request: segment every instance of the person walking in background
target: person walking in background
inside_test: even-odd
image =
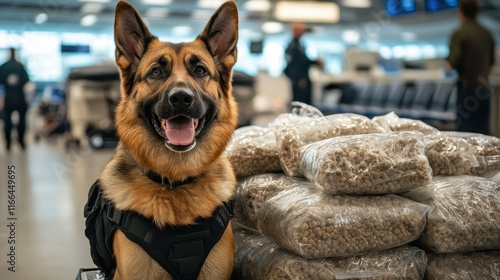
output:
[[[309,74],[309,69],[312,65],[316,65],[322,68],[322,61],[318,60],[310,60],[306,55],[304,46],[299,42],[303,34],[312,30],[303,23],[292,23],[291,28],[293,39],[289,44],[285,52],[286,56],[287,65],[284,71],[285,75],[291,80],[293,97],[292,95],[293,101],[298,101],[312,105],[312,86]]]
[[[479,5],[477,0],[461,0],[459,6],[458,14],[462,25],[452,34],[450,44],[449,55],[447,59],[450,66],[458,72],[458,87],[456,117],[456,130],[486,134],[490,134],[489,124],[491,88],[488,81],[489,75],[494,62],[495,52],[495,43],[492,34],[476,20],[479,10]]]
[[[11,145],[11,132],[13,127],[12,118],[13,112],[17,111],[19,115],[19,121],[17,125],[17,140],[23,150],[25,149],[25,145],[24,136],[26,128],[26,114],[28,109],[28,105],[25,96],[25,87],[29,82],[29,77],[23,65],[15,59],[16,53],[14,48],[10,48],[10,58],[7,62],[0,66],[0,84],[2,84],[5,92],[3,113],[4,119],[4,133],[7,151],[10,151]]]

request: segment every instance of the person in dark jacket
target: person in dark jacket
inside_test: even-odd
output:
[[[479,9],[479,5],[477,0],[461,0],[459,6],[459,17],[462,25],[452,34],[450,44],[449,55],[447,59],[450,66],[457,71],[459,76],[456,115],[456,130],[486,134],[490,134],[489,121],[490,117],[490,97],[492,90],[488,81],[491,69],[494,63],[495,51],[495,42],[491,33],[476,20]]]
[[[312,86],[309,74],[309,69],[312,65],[316,65],[322,67],[322,62],[319,60],[312,60],[307,57],[304,46],[301,44],[300,39],[304,33],[311,31],[312,30],[302,23],[291,23],[291,30],[293,35],[293,39],[289,44],[285,52],[286,56],[287,65],[284,72],[291,81],[293,97],[292,97],[293,101],[298,101],[312,105]]]
[[[0,84],[2,84],[5,92],[4,101],[4,133],[7,151],[9,151],[11,147],[11,132],[13,128],[12,117],[13,112],[17,111],[19,115],[19,122],[17,125],[17,140],[23,150],[25,146],[24,136],[26,128],[26,114],[28,109],[28,105],[25,97],[24,88],[29,81],[28,74],[22,64],[15,59],[15,48],[10,48],[10,58],[7,62],[0,66]]]

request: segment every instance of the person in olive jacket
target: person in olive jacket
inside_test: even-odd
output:
[[[457,71],[459,75],[457,96],[456,119],[456,130],[486,134],[490,134],[489,122],[490,110],[490,98],[492,90],[488,81],[491,69],[494,63],[495,53],[495,42],[491,33],[476,20],[479,10],[479,5],[477,0],[461,0],[459,6],[459,17],[462,25],[452,34],[450,44],[449,55],[447,59],[450,66]]]

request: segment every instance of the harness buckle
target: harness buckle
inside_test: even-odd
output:
[[[119,225],[121,224],[122,215],[122,211],[118,210],[109,203],[107,203],[106,206],[107,206],[105,209],[107,213],[106,214],[107,218],[112,221]]]

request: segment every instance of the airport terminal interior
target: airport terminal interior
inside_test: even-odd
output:
[[[0,0],[0,65],[9,60],[10,48],[15,48],[17,59],[27,71],[31,83],[23,89],[29,106],[26,116],[25,148],[16,141],[18,133],[13,129],[11,147],[7,152],[4,136],[4,120],[0,124],[0,280],[44,280],[75,279],[80,268],[94,268],[90,253],[89,240],[84,236],[85,224],[83,213],[89,189],[113,155],[118,141],[114,121],[115,109],[121,98],[119,75],[115,62],[114,19],[116,0]],[[457,80],[460,75],[447,64],[452,33],[460,27],[459,0],[327,0],[288,1],[280,0],[236,0],[239,18],[239,34],[237,60],[233,70],[233,92],[240,112],[238,128],[256,126],[272,130],[271,124],[279,117],[291,113],[292,83],[284,73],[287,64],[286,49],[292,38],[290,26],[295,22],[305,23],[310,29],[300,39],[308,59],[322,61],[308,70],[311,83],[311,104],[315,112],[326,118],[340,114],[354,114],[370,121],[379,116],[396,114],[396,118],[411,120],[434,131],[454,131],[457,123]],[[224,1],[218,0],[128,0],[141,15],[150,31],[162,41],[177,42],[192,41],[201,33],[209,18]],[[486,177],[495,183],[496,190],[488,196],[492,205],[500,206],[500,174],[500,107],[500,0],[479,0],[478,22],[491,32],[496,45],[495,57],[487,83],[491,89],[490,130],[492,145],[488,151],[494,150],[492,170]],[[461,251],[466,253],[491,249],[491,273],[486,278],[445,278],[450,279],[500,279],[500,207],[489,215],[491,244]],[[323,278],[292,272],[275,263],[274,269],[282,269],[287,276],[245,273],[243,279],[348,279],[328,277]],[[299,266],[316,260],[288,249]],[[0,114],[5,115],[4,105],[5,87],[0,84]],[[372,268],[363,274],[343,274],[354,278],[375,275]],[[426,265],[416,278],[403,274],[397,279],[423,279]],[[485,155],[476,153],[471,166],[477,166]],[[259,265],[246,267],[247,263],[239,263],[243,270],[258,271]],[[429,255],[426,279],[446,279],[430,276],[431,259]],[[11,116],[14,124],[19,123],[20,115],[15,113]],[[255,263],[249,256],[241,257],[249,263]],[[321,255],[321,259],[340,256]]]

